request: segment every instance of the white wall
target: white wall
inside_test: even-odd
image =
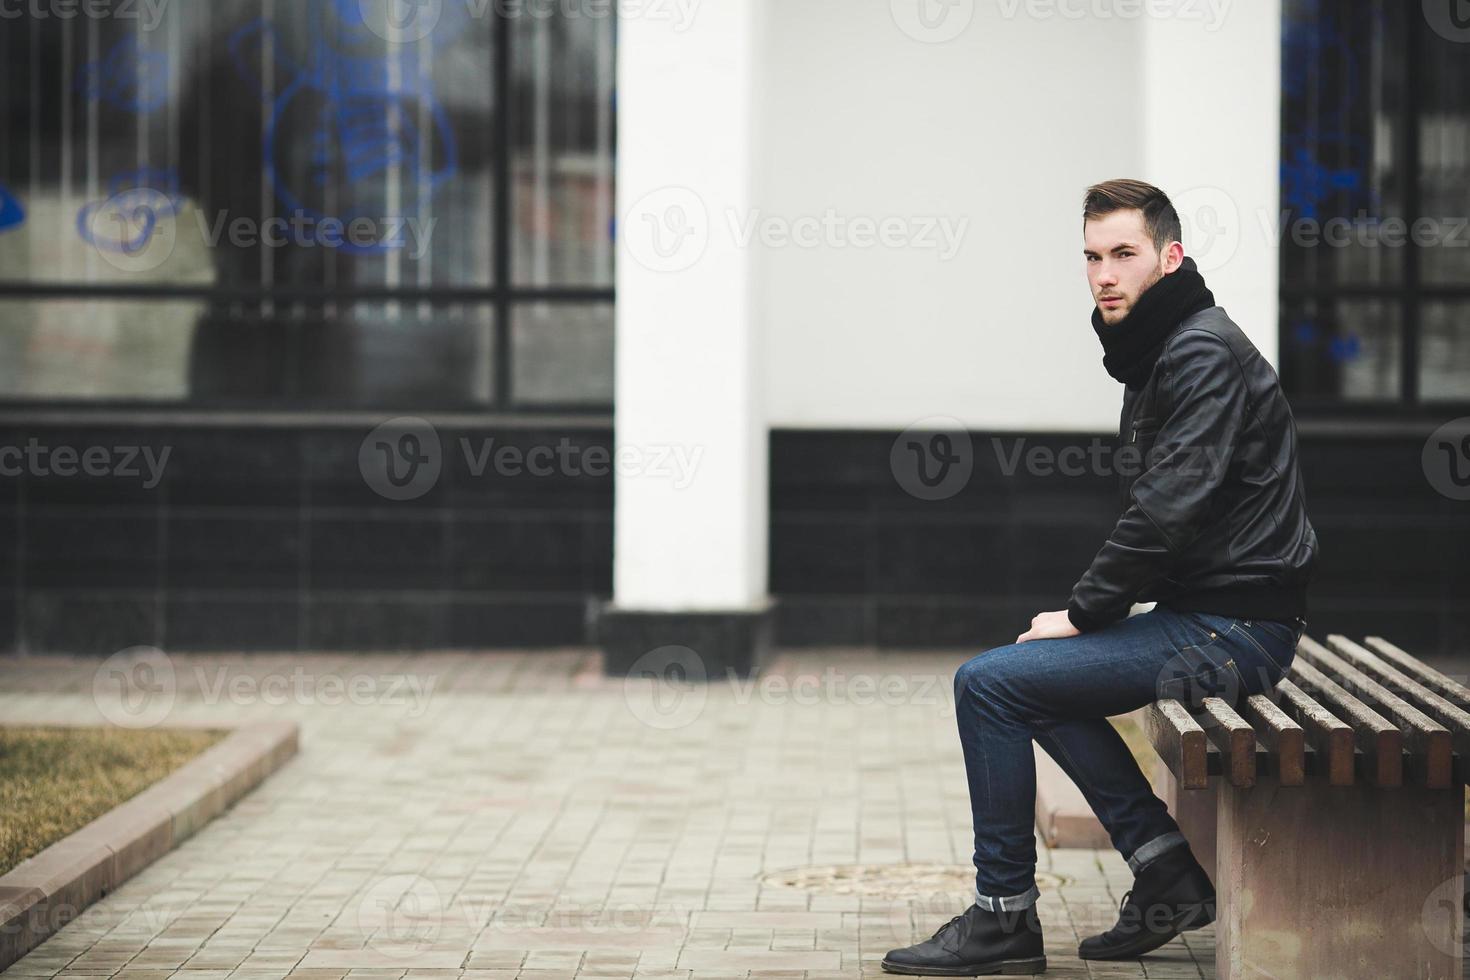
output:
[[[903,428],[929,416],[949,415],[976,429],[1113,431],[1122,388],[1103,372],[1081,257],[1081,196],[1088,184],[1124,175],[1153,181],[1169,192],[1213,185],[1243,214],[1276,207],[1279,0],[1225,4],[1221,22],[1124,17],[1129,0],[979,0],[942,6],[937,0],[783,0],[772,5],[761,65],[759,145],[766,148],[756,178],[755,204],[775,230],[799,218],[902,218],[905,236],[923,236],[922,217],[944,218],[964,231],[951,258],[930,247],[856,247],[850,234],[812,248],[792,244],[760,246],[758,287],[765,339],[767,422],[774,427]],[[1206,275],[1220,302],[1274,360],[1276,257],[1268,242],[1244,238],[1230,261]],[[928,27],[914,17],[917,3],[953,18]],[[1186,199],[1209,208],[1219,197],[1207,189]],[[1117,10],[1115,17],[1067,16],[1100,8]]]

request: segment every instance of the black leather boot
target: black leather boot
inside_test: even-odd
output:
[[[1023,910],[989,911],[975,904],[939,929],[931,939],[915,945],[890,951],[880,963],[885,972],[912,975],[937,976],[1022,975],[1042,973],[1046,968],[1041,927],[1035,904]]]
[[[1117,924],[1102,934],[1084,939],[1079,946],[1079,957],[1086,959],[1124,959],[1133,958],[1162,946],[1180,933],[1204,926],[1215,920],[1215,890],[1207,874],[1186,843],[1165,850],[1136,873],[1134,887],[1124,895]]]

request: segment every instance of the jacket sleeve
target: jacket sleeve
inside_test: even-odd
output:
[[[1073,626],[1085,633],[1125,617],[1138,594],[1150,584],[1167,575],[1176,558],[1207,525],[1213,494],[1224,480],[1249,407],[1244,375],[1232,350],[1222,339],[1206,331],[1192,330],[1177,335],[1166,349],[1160,365],[1168,396],[1168,416],[1162,420],[1153,446],[1144,458],[1126,461],[1142,470],[1129,490],[1130,502],[1106,542],[1072,590],[1067,611]]]

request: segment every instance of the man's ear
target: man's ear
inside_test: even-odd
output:
[[[1184,255],[1184,248],[1181,242],[1175,241],[1170,243],[1163,253],[1162,258],[1162,271],[1164,275],[1171,274],[1181,266]]]

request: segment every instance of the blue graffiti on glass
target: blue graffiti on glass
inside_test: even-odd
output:
[[[162,220],[177,216],[185,201],[179,192],[178,172],[170,169],[141,168],[117,174],[108,181],[108,198],[85,204],[76,215],[79,236],[95,247],[128,255],[134,255],[146,248]]]
[[[1361,342],[1358,336],[1350,334],[1333,338],[1329,343],[1328,349],[1329,357],[1334,361],[1341,363],[1356,359],[1361,353]]]
[[[123,111],[146,113],[165,105],[169,98],[170,70],[168,56],[163,52],[149,52],[139,38],[128,38],[117,43],[99,60],[82,65],[76,81],[76,90],[92,101],[99,101]]]
[[[1335,17],[1371,16],[1376,24],[1355,26],[1354,37],[1370,37],[1384,30],[1382,11],[1349,6],[1333,7],[1330,16],[1319,0],[1296,0],[1290,3],[1282,37],[1282,95],[1288,106],[1287,117],[1306,119],[1305,128],[1284,131],[1280,170],[1283,206],[1308,219],[1352,212],[1353,208],[1379,209],[1379,195],[1364,177],[1372,153],[1368,141],[1356,134],[1350,111],[1363,108],[1359,94],[1362,80],[1355,45],[1334,24]],[[1323,105],[1314,85],[1331,83],[1331,98]],[[1353,163],[1333,168],[1323,162],[1324,157]]]
[[[8,189],[0,184],[0,232],[20,226],[25,222],[26,216],[25,211],[18,199],[11,194]]]
[[[431,74],[432,49],[448,42],[464,28],[466,15],[444,16],[423,44],[391,44],[372,32],[364,20],[360,0],[309,0],[305,64],[295,62],[275,26],[264,18],[250,22],[230,37],[229,47],[236,70],[247,81],[261,86],[256,66],[268,58],[290,81],[277,95],[260,86],[269,110],[263,145],[264,168],[270,187],[285,211],[311,219],[317,243],[352,253],[371,255],[403,248],[403,216],[428,204],[438,186],[458,172],[458,145],[444,108],[436,99]],[[340,232],[363,218],[393,233],[370,242]],[[467,10],[467,4],[445,4],[446,13]],[[389,205],[390,191],[399,203]],[[294,134],[309,133],[304,141]]]

